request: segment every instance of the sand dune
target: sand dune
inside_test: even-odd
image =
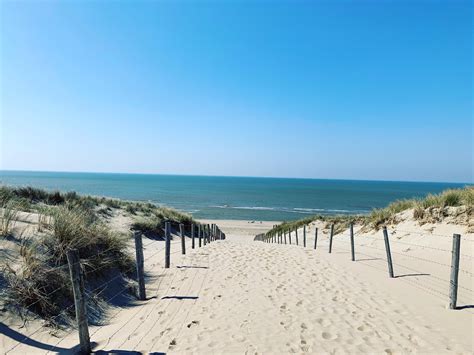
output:
[[[349,244],[346,231],[335,237],[332,254],[328,254],[328,237],[323,224],[313,224],[308,230],[307,247],[253,242],[253,235],[271,228],[272,222],[217,221],[227,235],[227,240],[214,242],[201,249],[188,250],[188,255],[180,256],[179,244],[172,244],[172,267],[166,271],[163,267],[164,255],[163,242],[153,242],[145,249],[145,267],[149,274],[147,282],[148,300],[123,308],[111,309],[106,326],[90,327],[91,339],[95,344],[95,350],[177,353],[295,353],[311,352],[322,353],[399,353],[414,352],[437,353],[471,353],[473,349],[473,283],[473,235],[463,235],[460,283],[459,305],[470,307],[455,311],[447,309],[449,270],[451,238],[455,225],[416,226],[407,222],[391,235],[396,278],[388,279],[381,232],[362,233],[356,228],[356,263],[350,260]],[[54,352],[70,352],[77,343],[76,332],[51,334],[45,327],[32,337],[38,343],[20,344],[9,353]],[[18,343],[10,337],[1,335],[0,349],[4,351]],[[33,322],[25,328],[10,327],[26,335],[40,325]],[[312,249],[315,226],[321,228],[317,250]]]

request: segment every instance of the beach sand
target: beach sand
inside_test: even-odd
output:
[[[363,353],[472,353],[474,320],[473,271],[474,236],[458,226],[446,223],[420,226],[408,218],[390,231],[394,261],[395,279],[388,276],[382,232],[360,233],[356,226],[355,246],[357,262],[351,262],[349,237],[346,231],[334,237],[332,254],[328,254],[328,235],[324,223],[314,223],[307,230],[307,247],[303,249],[302,229],[299,230],[299,246],[274,244],[253,241],[254,236],[271,228],[277,222],[215,221],[227,235],[227,239],[192,250],[187,239],[187,254],[182,257],[178,238],[172,244],[172,268],[165,270],[163,243],[144,240],[146,261],[148,301],[134,301],[128,307],[111,309],[105,325],[89,327],[95,350],[170,353]],[[38,322],[32,322],[22,329],[11,321],[0,341],[0,352],[10,349],[25,334],[40,330],[9,353],[70,352],[77,343],[77,332],[52,334]],[[458,305],[467,307],[457,310],[447,310],[452,236],[456,232],[462,232],[460,285]],[[314,229],[319,227],[318,248],[314,250]]]

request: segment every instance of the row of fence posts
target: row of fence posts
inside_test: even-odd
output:
[[[451,268],[449,294],[449,309],[457,309],[458,280],[460,259],[460,242],[461,238],[460,234],[454,234],[453,236]],[[260,234],[256,236],[255,240],[262,241],[268,243],[287,244],[287,233],[290,246],[292,244],[291,229],[286,230],[281,230],[268,234]],[[390,278],[395,278],[394,274],[390,244],[387,228],[384,225],[383,230],[383,234],[386,254],[388,267],[388,273]],[[355,255],[354,234],[353,230],[354,224],[351,222],[349,227],[351,251],[351,260],[356,261]],[[331,224],[329,238],[329,253],[332,253],[332,250],[335,224]],[[306,247],[306,225],[303,225],[303,247]],[[317,250],[318,232],[318,228],[315,228],[315,234],[314,249]],[[298,245],[298,229],[297,226],[294,230],[296,245]]]
[[[76,319],[79,334],[80,348],[80,353],[87,354],[91,353],[91,348],[87,317],[87,302],[84,284],[84,276],[81,267],[79,253],[77,250],[68,250],[67,257],[73,291]],[[200,225],[191,224],[191,248],[195,250],[196,244],[196,238],[198,247],[201,247],[212,242],[225,239],[225,235],[216,224],[198,224]],[[142,234],[136,231],[134,234],[136,257],[136,266],[138,286],[138,299],[142,300],[146,300],[146,291],[144,273],[144,261]],[[169,268],[171,259],[171,222],[165,221],[165,268]],[[179,231],[181,242],[181,251],[184,256],[186,253],[185,225],[179,224]]]

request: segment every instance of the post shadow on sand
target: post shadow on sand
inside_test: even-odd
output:
[[[162,300],[165,299],[169,299],[186,300],[194,300],[198,299],[198,296],[165,296],[161,298]]]
[[[397,275],[393,277],[395,278],[409,277],[422,276],[430,276],[430,274],[424,273],[411,273],[413,274],[409,274]]]
[[[17,331],[12,329],[0,321],[0,334],[4,335],[20,343],[39,349],[48,351],[52,351],[56,352],[60,354],[73,354],[78,352],[80,347],[81,346],[77,345],[71,348],[65,348],[40,342],[29,337]],[[90,345],[95,346],[95,342]]]
[[[135,289],[129,289],[127,280],[117,273],[109,276],[112,278],[117,277],[116,282],[108,283],[101,292],[104,298],[109,300],[108,302],[111,307],[116,308],[130,308],[142,305],[142,301],[138,300],[137,297],[138,291]],[[102,307],[97,307],[96,303],[92,302],[87,302],[87,312],[89,325],[102,326],[108,324],[108,317],[106,317],[106,313]],[[93,289],[101,285],[104,280],[98,280],[94,282],[93,281],[89,287]],[[157,278],[146,273],[145,274],[145,280],[150,283]],[[146,300],[157,298],[156,296],[149,296]]]
[[[208,267],[206,266],[191,266],[193,265],[188,266],[184,265],[185,266],[177,266],[178,269],[185,268],[189,268],[204,269],[208,269]]]
[[[118,355],[140,355],[144,353],[138,351],[122,350],[99,350],[95,352],[92,353],[96,354],[105,355],[111,354]],[[164,353],[157,353],[160,354],[166,354]]]
[[[372,261],[383,260],[380,258],[368,258],[364,259],[357,259],[357,261]]]

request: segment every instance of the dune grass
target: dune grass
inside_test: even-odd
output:
[[[448,207],[455,207],[464,206],[466,209],[465,213],[471,216],[474,210],[474,186],[466,186],[465,188],[457,189],[449,189],[437,194],[430,194],[422,199],[407,199],[395,201],[384,208],[375,209],[368,215],[351,215],[325,216],[317,215],[294,221],[290,221],[284,222],[267,232],[267,235],[284,231],[293,230],[301,227],[315,221],[324,221],[329,225],[334,222],[336,233],[348,228],[350,222],[359,223],[367,227],[378,229],[384,225],[390,223],[396,223],[396,216],[401,212],[408,210],[413,209],[413,217],[417,220],[422,221],[435,213]]]
[[[130,255],[131,233],[119,233],[112,230],[106,220],[118,212],[128,214],[136,221],[132,227],[138,230],[159,230],[167,219],[175,225],[193,222],[191,216],[146,202],[125,201],[103,197],[85,196],[72,192],[49,191],[31,187],[16,187],[0,186],[0,227],[1,235],[17,234],[11,241],[20,245],[18,259],[13,262],[6,260],[0,261],[0,297],[8,309],[24,317],[33,314],[42,318],[54,325],[68,324],[74,317],[73,296],[68,272],[66,252],[71,249],[78,250],[85,275],[85,286],[89,295],[89,312],[96,317],[102,315],[105,294],[95,289],[98,284],[105,283],[112,278],[122,280],[123,287],[131,282],[135,276],[134,258]],[[12,229],[19,212],[34,212],[38,216],[36,228],[26,237],[22,237],[21,233]]]
[[[66,254],[68,250],[74,249],[78,250],[86,277],[86,288],[90,288],[88,281],[107,280],[109,272],[121,273],[124,278],[131,276],[134,267],[133,260],[127,249],[129,236],[114,233],[102,222],[93,217],[89,211],[78,209],[70,209],[65,206],[59,206],[52,210],[51,224],[43,227],[45,233],[26,239],[21,239],[20,252],[20,262],[16,264],[14,268],[7,263],[3,265],[2,273],[7,285],[3,293],[7,304],[21,315],[31,312],[56,324],[63,323],[67,320],[73,318],[73,312],[62,312],[63,308],[68,310],[73,303],[71,283],[69,279]]]
[[[15,221],[16,217],[18,213],[18,207],[17,203],[13,200],[9,200],[4,202],[0,207],[0,237],[6,237],[10,235],[12,231],[12,227]]]

